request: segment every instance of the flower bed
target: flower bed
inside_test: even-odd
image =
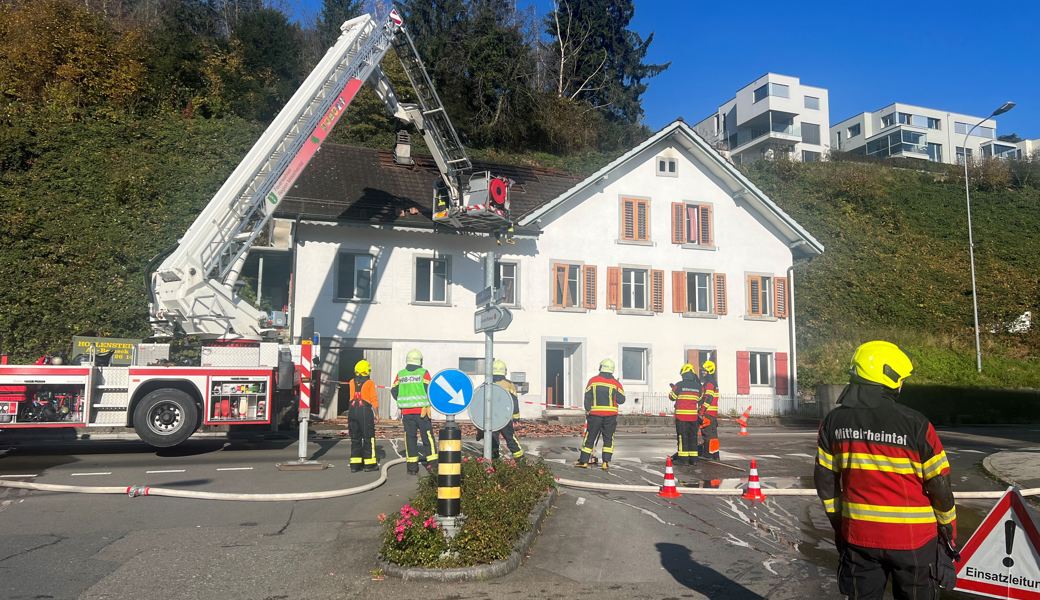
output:
[[[554,485],[553,475],[543,461],[484,460],[464,457],[462,467],[463,475],[461,509],[466,518],[460,531],[451,541],[444,536],[435,519],[437,502],[435,477],[421,478],[416,496],[396,513],[378,516],[384,527],[383,543],[380,555],[386,561],[405,567],[448,568],[487,564],[508,557],[518,539],[530,528],[529,515],[534,507]]]

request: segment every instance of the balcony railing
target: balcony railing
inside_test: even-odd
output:
[[[739,130],[736,134],[730,136],[727,140],[728,145],[731,150],[767,136],[789,136],[797,139],[791,141],[800,141],[801,135],[800,126],[792,125],[773,124],[772,126],[766,127],[755,127],[748,129]]]

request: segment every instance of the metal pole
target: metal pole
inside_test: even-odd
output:
[[[492,456],[492,436],[496,435],[491,430],[491,393],[484,393],[484,445],[483,452],[484,458],[490,460]],[[488,330],[485,334],[485,383],[490,387],[493,379],[494,345],[493,341],[494,333]],[[485,287],[493,287],[494,283],[495,255],[494,248],[487,252],[485,259]]]
[[[963,144],[963,155],[967,212],[967,218],[969,241],[969,248],[974,324],[974,328],[977,364],[977,372],[982,373],[982,358],[980,340],[980,335],[975,267],[973,235],[968,164],[968,150],[967,143],[970,133],[984,121],[985,118],[966,132]]]

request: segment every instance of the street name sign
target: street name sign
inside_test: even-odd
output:
[[[511,323],[512,319],[512,313],[506,308],[492,305],[477,311],[474,316],[474,327],[475,333],[499,331],[505,330]]]
[[[429,396],[432,406],[439,412],[445,415],[452,415],[457,414],[465,410],[472,400],[474,391],[472,381],[468,375],[457,369],[444,369],[432,377],[429,392]]]

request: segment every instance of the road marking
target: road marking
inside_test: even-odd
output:
[[[586,499],[583,497],[579,497],[576,502],[576,505],[579,506],[583,505],[585,503]]]
[[[802,453],[788,453],[787,456],[792,456],[797,457],[808,458],[810,459],[815,458],[813,456],[808,454]]]
[[[185,469],[170,469],[168,470],[150,470],[146,471],[146,474],[151,474],[172,473],[182,473],[186,471]]]
[[[8,475],[0,475],[0,478],[30,478],[37,477],[39,474],[12,474]]]
[[[642,463],[641,459],[637,457],[620,457],[613,460],[622,461],[638,463]]]
[[[218,468],[215,470],[220,471],[240,471],[253,470],[253,467],[233,467],[231,468]]]
[[[763,454],[758,456],[761,458],[780,459],[781,459],[781,457],[776,455],[768,454]]]
[[[84,473],[73,473],[69,476],[94,476],[111,475],[111,472],[86,472]]]
[[[985,452],[977,450],[971,449],[961,449],[960,451],[962,452],[978,454],[985,454]]]

